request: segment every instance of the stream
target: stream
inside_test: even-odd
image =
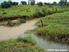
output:
[[[56,43],[55,42],[51,42],[51,41],[44,40],[42,37],[38,37],[38,36],[31,32],[31,33],[28,33],[26,31],[30,30],[30,29],[34,29],[36,26],[33,25],[39,20],[37,20],[35,19],[27,22],[25,24],[23,24],[17,27],[3,27],[3,26],[0,26],[0,40],[7,40],[12,38],[19,37],[19,36],[23,38],[23,37],[26,37],[29,36],[29,38],[35,39],[35,41],[36,41],[37,45],[38,45],[41,47],[46,51],[47,49],[66,49],[66,50],[69,50],[69,45],[66,44]],[[66,51],[69,52],[69,51]],[[25,32],[25,33],[24,33]],[[33,40],[34,41],[34,40]],[[61,51],[60,51],[61,52]]]
[[[45,50],[46,52],[47,50],[48,49],[64,49],[66,51],[64,52],[69,52],[69,45],[65,44],[57,43],[51,41],[45,40],[41,37],[36,36],[38,35],[27,33],[25,33],[20,36],[23,37],[29,36],[33,38],[31,39],[35,39],[35,40],[39,46]],[[61,52],[61,51],[60,50],[60,52]]]

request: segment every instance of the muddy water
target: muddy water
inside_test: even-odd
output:
[[[35,20],[28,21],[27,23],[21,25],[21,26],[18,27],[3,27],[3,26],[0,26],[0,40],[7,40],[8,39],[14,38],[19,36],[22,36],[22,35],[24,36],[25,35],[25,36],[28,36],[28,34],[23,33],[26,32],[27,30],[30,30],[32,29],[35,28],[34,24],[36,23],[38,20],[35,19]],[[55,49],[68,49],[69,50],[69,45],[66,45],[66,44],[54,43],[54,42],[51,42],[43,39],[44,39],[33,34],[32,34],[32,38],[34,38],[39,46],[40,46],[45,49],[44,50],[47,50],[47,49],[54,49],[55,48]],[[21,35],[21,34],[23,34]],[[30,35],[29,35],[30,36]]]
[[[40,43],[42,47],[46,49],[69,49],[69,45],[65,44],[57,43],[50,41],[42,39],[44,38],[38,37],[37,38],[37,42],[39,45]]]
[[[33,25],[38,21],[38,19],[34,19],[34,20],[27,21],[27,22],[19,26],[13,27],[8,27],[0,26],[0,41],[3,40],[8,40],[9,39],[18,37],[19,35],[23,33],[36,27],[36,26]]]
[[[22,34],[21,37],[24,36],[22,37],[27,36],[31,36],[34,40],[35,38],[35,40],[40,47],[42,47],[46,52],[47,50],[48,49],[65,49],[66,51],[64,52],[69,52],[69,45],[65,44],[57,43],[45,40],[41,37],[39,37],[34,34],[24,33],[26,34]]]

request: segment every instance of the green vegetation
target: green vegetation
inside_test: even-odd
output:
[[[5,26],[12,26],[10,27],[14,26],[17,26],[21,24],[26,22],[26,20],[22,19],[18,19],[16,20],[8,20],[6,24],[5,22]],[[4,24],[3,23],[3,25],[4,25]]]
[[[53,40],[64,43],[68,43],[69,45],[69,14],[68,16],[69,12],[69,11],[67,12],[62,13],[58,13],[51,15],[47,16],[43,18],[41,18],[41,20],[37,23],[38,27],[36,30],[35,30],[38,35],[43,36],[48,39],[51,40]],[[42,20],[43,25],[42,27],[41,21]]]
[[[3,1],[5,2],[1,3],[0,7],[1,5],[1,8],[11,8],[9,7],[18,5],[18,2],[7,1]]]
[[[32,5],[34,6],[30,5],[16,5],[15,7],[15,5],[9,8],[0,8],[0,21],[8,21],[7,25],[9,26],[13,26],[18,25],[23,23],[21,22],[25,22],[26,20],[30,20],[31,19],[43,17],[51,14],[65,12],[63,11],[68,11],[68,7],[54,6],[47,5],[49,6],[45,5],[41,6],[37,6],[42,4],[40,3],[37,5]],[[17,22],[12,23],[12,21],[14,21],[17,20]],[[19,19],[21,20],[18,20]]]
[[[62,12],[68,10],[66,7],[65,8],[60,6],[47,6],[45,5],[45,6],[41,6],[40,8],[39,6],[35,5],[32,6],[31,5],[18,5],[18,6],[12,6],[13,7],[7,8],[8,9],[0,8],[0,15],[1,17],[0,18],[3,18],[3,17],[11,17],[11,16],[30,16],[31,18],[36,16],[39,15],[39,17],[41,17],[40,15],[44,15],[45,16],[45,15],[53,14],[53,13],[57,13],[58,12],[59,13],[59,12]],[[44,15],[44,14],[46,14]],[[36,14],[36,15],[35,15]]]
[[[44,50],[39,47],[36,43],[36,41],[30,36],[32,35],[28,36],[23,37],[25,36],[21,37],[23,36],[16,38],[18,39],[5,41],[0,42],[0,52],[44,52]]]
[[[36,4],[39,6],[43,6],[43,4],[44,3],[40,2]]]
[[[22,6],[23,5],[27,5],[26,1],[21,1]]]
[[[10,27],[17,26],[21,25],[21,24],[26,22],[26,20],[18,18],[19,19],[13,20],[9,20],[1,22],[0,23],[1,26],[9,26]]]
[[[36,18],[40,18],[40,20],[37,24],[38,27],[35,29],[36,34],[40,36],[44,36],[42,37],[49,39],[47,40],[52,40],[58,42],[66,43],[69,44],[69,10],[68,6],[65,5],[69,5],[69,4],[63,2],[59,2],[59,4],[55,2],[51,3],[53,4],[49,3],[44,3],[40,2],[36,4],[38,5],[35,5],[35,2],[30,3],[30,5],[26,5],[28,4],[24,1],[21,1],[21,5],[18,5],[18,2],[14,2],[10,1],[6,2],[6,1],[3,3],[1,3],[0,8],[0,21],[1,21],[0,23],[3,22],[5,23],[1,25],[9,26],[13,27],[11,26],[17,26],[21,24],[26,22],[26,20],[28,20]],[[4,41],[0,42],[0,52],[44,52],[44,50],[38,46],[36,41],[34,40],[35,38],[35,36],[28,35],[26,36],[22,35],[24,36],[19,36],[19,37],[13,40]]]

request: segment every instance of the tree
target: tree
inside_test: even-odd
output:
[[[59,3],[60,6],[63,6],[67,4],[67,2],[61,1]]]
[[[67,2],[67,6],[69,6],[69,2]]]
[[[8,1],[9,4],[12,5],[12,1]]]
[[[5,1],[2,3],[1,4],[2,9],[3,8],[7,8],[11,7],[11,4],[9,2]]]
[[[31,5],[35,5],[35,0],[32,0],[31,3]]]
[[[53,5],[57,5],[57,2],[53,2]]]
[[[12,5],[18,5],[18,2],[12,2]]]
[[[38,2],[37,5],[39,6],[43,6],[43,3],[42,2]]]
[[[45,5],[47,5],[46,1],[44,4]]]
[[[21,1],[22,6],[23,5],[27,5],[27,2],[25,1]]]

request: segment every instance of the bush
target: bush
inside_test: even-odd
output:
[[[35,29],[36,34],[39,36],[46,36],[46,29],[42,27]]]
[[[46,14],[47,13],[43,10],[39,11],[35,12],[36,13],[32,15],[35,17],[39,17],[37,18],[41,17],[44,17]]]
[[[31,34],[24,34],[20,35],[17,39],[18,42],[25,42],[29,43],[36,44],[35,36],[34,36]]]
[[[4,14],[8,14],[5,12],[1,13]]]

